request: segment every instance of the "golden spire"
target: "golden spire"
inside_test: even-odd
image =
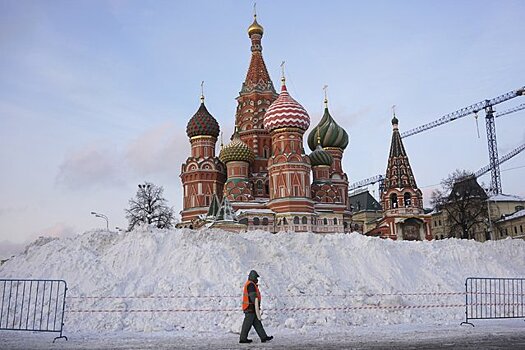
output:
[[[397,117],[396,116],[395,111],[396,105],[395,104],[390,108],[392,108],[393,118]]]
[[[204,94],[204,90],[203,85],[204,87],[204,81],[202,81],[201,84],[201,95],[200,97],[201,103],[204,103],[204,98],[205,100]]]
[[[282,61],[280,65],[281,69],[281,79],[282,85],[285,85],[286,78],[285,77],[285,70],[284,65],[285,67],[285,61]]]
[[[325,108],[328,108],[328,106],[327,91],[328,85],[324,85],[323,87],[324,93],[324,102]]]
[[[263,28],[259,23],[258,25],[257,19],[256,6],[256,2],[254,2],[254,14],[253,12],[254,19],[253,23],[249,26],[248,31],[248,35],[250,36],[253,34],[258,34],[262,36],[263,34]]]

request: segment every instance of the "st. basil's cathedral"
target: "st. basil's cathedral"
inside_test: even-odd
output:
[[[323,233],[344,232],[355,230],[348,193],[348,178],[342,167],[342,158],[349,141],[348,133],[334,120],[329,111],[326,96],[324,113],[318,125],[314,126],[306,139],[311,152],[307,155],[303,146],[303,137],[310,126],[309,114],[300,103],[293,98],[287,88],[284,73],[281,79],[280,94],[276,92],[263,58],[261,41],[264,31],[254,14],[254,20],[247,30],[251,43],[251,59],[246,77],[238,97],[235,118],[235,129],[229,143],[221,146],[219,156],[216,155],[216,145],[220,132],[219,124],[206,108],[203,95],[200,106],[188,123],[186,131],[191,145],[191,154],[182,166],[180,175],[183,186],[183,206],[179,227],[198,228],[207,225],[238,231],[260,229],[272,232],[286,231]],[[416,188],[412,192],[415,200],[403,202],[421,206],[417,213],[423,213],[420,190]],[[385,224],[378,221],[377,233],[394,239],[396,235],[385,231]],[[415,222],[422,228],[428,219],[416,216],[411,222]],[[413,179],[407,182],[407,186],[416,183]]]

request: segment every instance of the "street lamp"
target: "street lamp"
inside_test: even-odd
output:
[[[109,221],[107,216],[103,214],[94,212],[93,210],[92,212],[90,213],[96,217],[101,218],[103,218],[105,221],[106,219],[107,231],[109,231]]]
[[[147,190],[149,190],[151,186],[151,184],[150,184],[144,183],[146,184],[138,184],[138,187],[143,190],[149,189]]]

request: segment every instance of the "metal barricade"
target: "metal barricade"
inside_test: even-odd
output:
[[[525,278],[480,278],[468,277],[465,282],[465,321],[460,324],[469,324],[475,326],[469,320],[513,318],[525,318]]]
[[[59,336],[54,338],[53,343],[56,339],[68,337],[62,335],[64,323],[65,304],[67,288],[67,283],[63,280],[18,279],[0,279],[0,291],[1,295],[0,314],[0,330],[17,330],[43,332],[60,332]]]

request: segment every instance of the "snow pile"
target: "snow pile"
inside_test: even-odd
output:
[[[444,305],[464,303],[464,295],[383,295],[401,293],[463,292],[465,278],[472,276],[495,277],[525,277],[525,240],[509,240],[482,242],[451,239],[427,242],[390,241],[353,234],[322,235],[309,233],[286,233],[272,234],[262,231],[238,234],[215,230],[202,231],[182,230],[167,231],[144,228],[132,232],[119,234],[105,231],[94,231],[70,238],[42,238],[29,245],[24,252],[4,263],[0,268],[1,278],[50,278],[66,280],[69,286],[65,324],[67,331],[170,331],[177,330],[239,332],[243,316],[240,307],[242,286],[250,269],[256,269],[262,277],[260,282],[265,326],[270,329],[289,328],[305,331],[313,327],[396,324],[421,322],[447,324],[460,322],[465,315],[462,307],[442,307],[425,309],[333,310],[279,310],[285,308],[322,308],[370,305],[377,306]],[[126,310],[218,309],[227,311],[172,312],[126,312]],[[76,310],[102,310],[124,311],[107,313],[72,312]],[[124,298],[80,298],[110,296]]]

